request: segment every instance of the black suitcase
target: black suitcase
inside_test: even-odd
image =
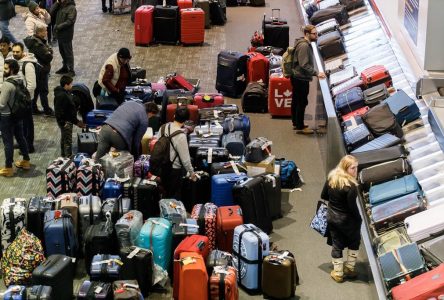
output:
[[[89,226],[86,231],[84,237],[85,241],[85,247],[84,251],[85,255],[85,267],[88,274],[90,273],[90,268],[92,260],[94,255],[99,254],[107,253],[112,254],[116,254],[117,250],[116,248],[117,242],[117,238],[113,229],[113,226],[109,220],[109,223],[103,222]]]
[[[27,210],[27,219],[26,226],[28,231],[32,233],[41,240],[44,246],[44,235],[43,231],[44,225],[44,216],[45,212],[53,209],[53,202],[47,201],[52,199],[47,197],[41,196],[35,196],[30,199]]]
[[[30,300],[47,300],[56,299],[52,297],[52,287],[50,286],[39,285],[35,285],[27,289],[27,299]]]
[[[234,51],[229,51],[223,50],[218,54],[217,65],[216,86],[216,90],[226,95],[234,97],[237,97],[244,92],[246,86],[247,68],[247,64],[248,56],[242,53]]]
[[[131,82],[133,82],[137,80],[138,79],[145,79],[146,77],[147,70],[143,68],[139,67],[131,67]]]
[[[342,36],[341,35],[338,31],[334,31],[325,34],[319,37],[317,43],[320,52],[324,60],[333,57],[341,55],[345,53],[346,53],[344,45]]]
[[[265,0],[250,0],[250,5],[253,6],[265,6]]]
[[[119,105],[116,99],[113,98],[109,96],[100,96],[100,95],[96,97],[96,109],[103,110],[116,110]]]
[[[93,132],[89,132],[87,128],[86,131],[82,129],[82,133],[78,133],[77,136],[77,152],[86,153],[90,155],[97,151],[98,144],[98,140],[97,133]]]
[[[249,178],[244,181],[237,182],[233,188],[233,195],[234,203],[240,206],[242,210],[243,218],[245,224],[252,223],[268,234],[272,232],[273,226],[268,204],[265,193],[264,194],[263,178],[259,177],[255,178]]]
[[[281,183],[280,176],[275,174],[264,174],[257,176],[263,178],[263,187],[267,203],[268,203],[271,220],[275,220],[281,218],[282,218],[281,206]]]
[[[156,5],[154,12],[153,29],[154,41],[158,43],[165,43],[176,44],[179,39],[179,10],[178,6],[170,6],[164,7],[161,5]]]
[[[149,250],[133,246],[120,249],[120,256],[123,264],[120,270],[120,280],[137,280],[140,289],[145,298],[147,297],[150,291],[153,284],[153,253]]]
[[[263,18],[262,27],[264,38],[264,46],[270,46],[285,49],[287,49],[289,45],[289,27],[285,19],[280,18],[280,9],[272,9],[272,14],[271,18],[266,18],[265,13]]]
[[[332,18],[335,18],[339,25],[343,25],[347,23],[349,18],[349,16],[346,8],[344,5],[336,4],[338,5],[331,6],[327,8],[319,10],[315,12],[314,13],[310,19],[310,22],[314,25],[316,25],[322,22]]]
[[[211,169],[211,164],[215,162],[223,162],[228,161],[229,157],[229,153],[227,149],[220,147],[199,147],[196,153],[196,157],[194,162],[195,166],[195,170],[202,171],[209,173]]]
[[[107,300],[113,300],[112,288],[111,283],[107,283],[103,282],[86,280],[82,284],[79,289],[77,296],[77,300],[90,300],[94,299]]]
[[[264,83],[256,82],[250,82],[247,86],[242,96],[242,108],[244,113],[249,112],[257,112],[266,113],[268,110],[268,93]]]
[[[191,212],[192,209],[195,204],[202,204],[206,203],[211,202],[211,178],[208,173],[204,172],[197,172],[199,177],[197,181],[193,181],[189,178],[183,178],[184,182],[182,185],[182,195],[181,200],[186,208],[187,212]]]
[[[144,220],[154,217],[158,217],[160,214],[159,204],[158,203],[160,199],[160,193],[159,188],[155,182],[139,178],[133,178],[132,184],[133,194],[132,192],[133,198],[129,198],[132,200],[134,209],[142,212]]]
[[[210,17],[212,25],[223,25],[225,24],[227,20],[226,15],[226,10],[224,6],[224,4],[217,0],[211,0],[209,1],[210,13]]]
[[[271,153],[271,146],[272,142],[267,139],[263,137],[258,137],[254,139],[246,146],[245,161],[254,163],[258,163],[266,159]]]
[[[221,162],[217,163],[213,163],[211,167],[211,176],[220,174],[224,174],[235,173],[235,172],[231,163],[232,162]],[[236,166],[239,172],[247,173],[247,171],[246,167],[242,164],[238,162],[233,162]]]
[[[365,6],[365,4],[364,0],[339,0],[340,4],[344,5],[346,7],[347,11],[349,11]]]
[[[399,158],[407,158],[407,153],[403,145],[399,145],[394,146],[382,149],[363,152],[353,154],[358,161],[359,161],[358,170],[360,170],[385,162],[395,160]]]
[[[51,286],[52,290],[52,299],[63,300],[71,300],[73,296],[74,267],[72,258],[64,255],[56,254],[48,257],[44,263],[35,268],[32,274],[32,281],[34,285],[42,285]]]
[[[189,147],[190,157],[194,160],[196,159],[197,149],[201,147],[219,147],[221,142],[215,139],[214,139],[198,138],[196,137],[189,140]]]

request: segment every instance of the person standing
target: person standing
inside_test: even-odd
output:
[[[308,104],[309,84],[313,76],[316,76],[321,79],[326,77],[324,73],[316,71],[314,67],[314,58],[312,49],[310,43],[317,41],[317,31],[315,25],[306,25],[303,29],[304,36],[302,38],[296,39],[294,49],[293,66],[291,80],[293,89],[291,106],[293,129],[295,129],[298,134],[311,134],[315,132],[304,124],[305,109]]]
[[[330,172],[320,197],[328,202],[327,221],[330,236],[329,241],[332,247],[331,253],[334,270],[331,273],[331,277],[337,282],[341,282],[346,278],[353,278],[358,277],[355,269],[361,238],[360,231],[362,219],[358,209],[356,201],[357,197],[357,179],[358,162],[356,158],[350,155],[346,155],[341,160],[335,169]],[[343,249],[348,248],[347,258],[345,263],[343,259]]]
[[[17,40],[14,36],[9,29],[9,20],[16,16],[15,7],[12,0],[3,0],[1,1],[0,2],[0,32],[2,33],[2,37],[6,37],[10,40],[9,41],[13,43],[17,42]]]
[[[43,26],[46,28],[51,21],[51,17],[49,13],[44,8],[40,8],[38,4],[34,1],[30,1],[28,5],[29,11],[25,16],[25,25],[28,37],[29,36],[31,36],[35,34],[38,26]]]
[[[12,51],[10,44],[11,45],[9,38],[3,35],[0,39],[0,88],[4,80],[3,76],[4,72],[4,62],[8,59],[13,58]]]
[[[57,3],[54,4],[51,9],[51,14],[52,18],[55,18],[54,34],[58,42],[59,51],[63,61],[63,66],[54,73],[58,74],[65,74],[68,76],[73,77],[76,75],[74,71],[74,56],[72,43],[74,35],[74,26],[76,21],[77,13],[76,6],[73,0],[57,0]]]

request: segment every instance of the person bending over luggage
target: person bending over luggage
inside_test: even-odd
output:
[[[126,150],[131,152],[136,158],[140,155],[140,147],[142,138],[148,127],[148,109],[147,104],[142,104],[132,101],[128,101],[119,106],[105,122],[99,134],[98,145],[98,149],[96,153],[95,160],[97,161],[107,153],[110,151],[111,147],[115,148],[118,151],[122,151]]]
[[[85,128],[85,124],[81,121],[77,119],[77,109],[73,97],[71,93],[73,79],[70,77],[65,75],[60,78],[60,86],[54,87],[54,99],[55,115],[57,123],[60,129],[61,135],[60,145],[61,149],[61,157],[72,157],[72,138],[73,124],[81,128]]]
[[[358,162],[356,158],[347,154],[329,174],[321,195],[322,199],[329,201],[327,215],[327,223],[330,236],[329,237],[327,243],[332,246],[331,256],[334,269],[331,273],[331,277],[337,282],[342,282],[344,278],[354,278],[358,275],[355,271],[355,266],[359,250],[360,242],[361,238],[360,233],[360,229],[362,221],[356,202],[357,194],[357,174]],[[347,258],[344,266],[343,253],[344,248],[348,248]]]
[[[147,102],[148,112],[148,127],[151,127],[154,133],[159,131],[161,124],[161,122],[159,114],[159,109],[157,105],[153,102],[149,102],[148,104]]]
[[[123,103],[124,99],[124,95],[126,87],[131,79],[131,72],[129,62],[131,59],[130,51],[126,48],[121,48],[118,52],[111,55],[106,61],[102,67],[99,74],[98,82],[102,89],[102,95],[108,95],[116,99],[119,104]]]

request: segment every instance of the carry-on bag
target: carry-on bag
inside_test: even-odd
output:
[[[216,88],[217,91],[232,97],[236,97],[243,93],[246,87],[247,81],[247,64],[248,56],[242,53],[234,51],[229,51],[223,50],[218,54],[217,63]]]
[[[356,153],[352,154],[359,160],[358,170],[360,170],[382,163],[398,159],[399,158],[407,158],[407,153],[403,145],[397,145],[390,147],[363,152]]]
[[[342,115],[345,115],[363,107],[365,105],[362,91],[359,87],[355,87],[343,93],[338,94],[335,98],[335,108],[338,113]]]
[[[224,103],[224,97],[222,94],[218,93],[196,93],[194,97],[194,101],[195,105],[197,105],[199,109],[206,108],[210,108],[216,106],[223,105]]]
[[[154,6],[150,5],[143,5],[135,10],[134,19],[134,37],[136,46],[147,46],[151,44],[153,39],[153,22]],[[135,0],[131,2],[136,2]]]
[[[89,195],[87,196],[83,196],[79,198],[79,206],[78,204],[80,231],[79,229],[80,234],[79,235],[80,249],[83,250],[84,237],[88,227],[99,222],[100,222],[101,206],[102,204],[100,198],[97,196]]]
[[[229,153],[226,148],[218,147],[199,147],[196,152],[194,164],[196,170],[203,171],[209,173],[211,169],[212,162],[223,162],[228,161],[229,157]]]
[[[199,8],[194,8],[190,7],[188,8],[180,9],[180,40],[182,44],[203,44],[205,35],[205,14],[203,10]]]
[[[115,227],[117,238],[119,245],[119,249],[126,247],[130,247],[135,245],[141,229],[143,225],[143,217],[141,212],[136,210],[132,210],[126,213],[116,222]]]
[[[280,176],[273,173],[267,174],[259,175],[263,180],[263,188],[265,196],[266,201],[268,204],[270,216],[273,221],[277,219],[282,218],[281,205],[281,197],[282,199],[281,190],[281,181]]]
[[[90,278],[94,281],[111,282],[119,279],[120,266],[122,263],[118,255],[100,254],[96,254],[93,258],[91,263],[90,270]]]
[[[154,10],[153,25],[154,39],[156,43],[163,43],[176,44],[179,39],[179,23],[178,25],[179,17],[179,10],[178,6],[168,6],[156,5]]]
[[[120,269],[120,279],[125,280],[137,280],[140,289],[143,295],[147,297],[152,287],[153,283],[153,271],[154,267],[153,262],[153,255],[152,251],[133,246],[129,247],[125,247],[120,249],[120,255],[122,263],[123,263]]]
[[[43,231],[44,225],[43,220],[44,222],[44,215],[46,211],[53,209],[53,199],[49,197],[35,196],[30,198],[27,209],[26,214],[26,227],[29,232],[33,234],[43,242],[44,236]]]
[[[317,42],[318,48],[324,60],[333,57],[341,55],[346,53],[342,35],[337,31],[331,31],[333,32],[326,33],[319,37]]]
[[[382,103],[371,108],[367,113],[362,116],[364,122],[370,130],[375,136],[380,136],[386,133],[390,133],[402,139],[403,134],[402,130],[395,117],[386,103]]]
[[[101,222],[98,224],[94,224],[88,227],[85,233],[84,238],[84,250],[83,250],[85,258],[84,260],[85,264],[85,269],[88,273],[90,270],[91,262],[94,256],[94,255],[106,253],[115,254],[117,253],[117,241],[114,233],[113,228],[109,215],[107,222]]]
[[[103,125],[107,119],[109,117],[110,117],[113,112],[112,110],[99,110],[95,109],[87,113],[86,118],[86,127],[89,128],[96,128]]]
[[[254,163],[258,163],[264,160],[270,155],[271,155],[271,148],[272,142],[269,140],[263,137],[258,137],[254,139],[246,146],[245,161]]]
[[[113,299],[112,294],[112,288],[111,283],[102,282],[98,281],[93,281],[85,280],[81,285],[78,292],[76,300],[83,300],[98,299],[109,300]]]
[[[376,185],[372,186],[369,191],[369,201],[370,205],[377,205],[381,203],[389,201],[411,193],[420,191],[420,187],[416,178],[414,175],[406,175],[406,176],[383,183]]]
[[[138,177],[144,179],[144,178],[148,178],[149,174],[149,162],[150,156],[148,155],[142,154],[134,163],[134,169],[133,167],[134,173],[134,177]]]
[[[280,17],[280,9],[272,9],[272,14],[270,18],[266,18],[265,13],[264,16],[262,25],[262,29],[264,37],[264,46],[271,46],[284,49],[287,49],[289,45],[289,27],[286,20]]]
[[[237,272],[235,268],[231,266],[216,266],[213,270],[209,279],[209,287],[210,299],[214,299],[239,300],[239,295],[237,281]]]
[[[34,285],[34,286],[27,288],[27,294],[28,300],[49,300],[54,299],[51,297],[52,293],[52,288],[51,286],[43,285]]]
[[[265,85],[268,81],[269,60],[265,56],[260,53],[256,52],[247,53],[248,58],[247,65],[247,80],[250,84],[250,82],[257,82],[261,81]]]
[[[265,113],[268,108],[268,103],[267,99],[268,93],[264,83],[258,82],[250,81],[247,86],[242,96],[242,100],[241,104],[244,113],[249,112],[260,112]],[[268,68],[267,73],[268,75]],[[268,81],[263,82],[269,82]]]
[[[200,8],[204,11],[205,15],[205,27],[206,29],[210,29],[211,27],[210,8],[209,0],[198,0],[194,2],[195,7]]]
[[[289,78],[285,78],[282,74],[278,73],[279,74],[270,74],[269,80],[268,93],[268,111],[272,117],[277,116],[291,116],[292,87],[291,82]]]
[[[263,295],[270,298],[277,299],[284,299],[294,297],[297,283],[298,285],[299,279],[296,263],[293,255],[291,252],[283,250],[278,252],[272,252],[264,258],[262,269],[262,284],[261,284]]]
[[[135,280],[119,280],[113,282],[113,290],[114,300],[142,300],[143,296],[140,289],[137,281]]]
[[[232,191],[234,186],[236,182],[241,180],[247,177],[245,173],[240,173],[239,175],[235,173],[230,173],[226,174],[221,174],[212,176],[211,197],[212,202],[219,207],[222,206],[230,206],[234,205]]]
[[[179,267],[179,276],[175,277],[179,280],[179,291],[176,295],[175,299],[185,300],[187,299],[204,300],[208,299],[208,276],[205,265],[205,261],[201,255],[197,253],[193,252],[181,252],[179,259],[180,260]]]
[[[436,234],[444,230],[444,224],[442,216],[443,205],[438,206],[432,207],[426,210],[411,216],[407,217],[404,221],[405,226],[407,229],[407,233],[411,240],[415,242],[427,239],[436,236]]]
[[[97,151],[98,143],[98,138],[97,133],[93,132],[89,132],[88,128],[87,130],[82,130],[82,133],[78,133],[77,136],[77,151],[79,152],[86,153],[90,155]]]
[[[385,66],[381,65],[376,65],[366,69],[361,72],[361,77],[367,87],[370,88],[380,84],[383,83],[387,86],[387,88],[391,87],[393,85],[392,80],[392,78],[388,70]]]
[[[191,218],[196,220],[199,227],[199,234],[207,236],[209,245],[208,246],[210,251],[216,249],[216,234],[217,206],[212,203],[207,203],[203,204],[196,204],[193,208],[191,214]]]
[[[84,196],[92,194],[96,196],[99,195],[102,189],[104,181],[104,172],[101,164],[97,163],[92,159],[83,159],[80,165],[77,169],[76,176],[77,181],[76,188],[78,196]]]
[[[104,220],[108,220],[108,213],[111,217],[112,223],[115,224],[119,218],[120,218],[126,213],[130,211],[131,207],[131,201],[129,198],[123,197],[120,197],[116,198],[108,198],[102,201],[102,216]]]
[[[362,124],[358,125],[354,128],[349,129],[343,133],[344,140],[348,151],[351,151],[367,143],[372,140],[373,140],[373,136],[369,131],[365,124]]]
[[[339,25],[336,19],[332,18],[322,22],[316,25],[316,29],[318,34],[318,37],[320,37],[331,32],[333,32],[337,31],[340,33]]]
[[[71,218],[73,225],[74,231],[77,237],[78,237],[79,220],[78,221],[79,213],[79,198],[76,194],[72,193],[65,193],[56,198],[54,202],[55,202],[55,209],[60,210],[64,210],[68,212],[71,216]]]
[[[25,286],[17,285],[12,285],[8,287],[4,293],[2,299],[19,300],[26,300],[27,298],[27,291]]]
[[[44,229],[45,251],[47,256],[55,254],[61,254],[73,257],[77,257],[77,236],[76,236],[71,214],[64,210],[56,210],[54,211],[49,211],[45,212],[44,221]]]
[[[233,206],[222,206],[217,209],[217,223],[216,227],[217,243],[217,249],[230,253],[232,252],[233,245],[233,241],[234,229],[239,225],[244,224],[242,211],[240,206],[237,205]]]
[[[310,19],[310,23],[314,25],[320,24],[320,23],[333,18],[337,21],[339,25],[344,25],[348,22],[349,16],[346,7],[342,5],[338,4],[338,5],[331,6],[314,12]]]
[[[112,97],[108,96],[102,96],[100,95],[96,97],[96,105],[95,105],[97,110],[106,110],[113,111],[117,109],[119,105],[116,99]]]
[[[382,83],[371,88],[365,89],[363,93],[364,95],[364,101],[366,106],[372,107],[377,105],[382,101],[389,97],[390,95],[388,92],[387,87],[386,85]]]
[[[336,72],[330,74],[329,79],[329,83],[331,88],[337,86],[350,80],[354,78],[358,75],[355,67],[354,66],[350,66],[342,69]]]
[[[360,183],[366,191],[370,186],[391,180],[402,177],[411,173],[411,167],[408,161],[404,158],[399,158],[392,161],[385,162],[369,167],[363,169],[359,172],[358,179]]]
[[[134,157],[127,151],[118,151],[110,152],[101,158],[100,159],[100,164],[103,166],[106,178],[113,178],[116,176],[120,178],[128,178],[126,177],[132,178],[133,174]]]
[[[160,215],[159,203],[160,197],[160,192],[159,187],[155,181],[145,179],[135,178],[126,185],[131,185],[130,189],[131,191],[131,196],[130,196],[133,208],[141,212],[144,220],[145,220],[151,217],[156,217]]]
[[[351,151],[351,154],[354,155],[360,152],[365,152],[370,151],[379,150],[397,145],[401,143],[402,139],[398,138],[398,137],[388,133],[385,134],[380,136],[360,147]]]
[[[402,126],[419,118],[421,114],[419,109],[417,105],[414,100],[409,97],[403,90],[398,90],[397,92],[386,99],[385,101],[388,105],[391,111],[395,116],[398,123]]]
[[[280,158],[275,160],[275,164],[279,166],[280,172],[281,187],[284,188],[288,189],[292,189],[299,185],[302,181],[301,177],[299,175],[300,170],[297,166],[294,161],[288,160],[284,158]]]
[[[50,163],[46,171],[47,194],[54,199],[58,196],[64,193],[70,192],[74,190],[76,178],[76,167],[72,159],[59,157]]]
[[[214,25],[223,25],[225,24],[227,20],[226,13],[226,5],[221,2],[223,1],[215,0],[209,0],[209,5],[211,24]]]
[[[221,145],[228,150],[229,154],[233,156],[242,156],[245,152],[244,135],[242,131],[235,131],[223,135]]]
[[[196,220],[188,218],[185,222],[181,223],[175,222],[177,223],[173,223],[172,228],[172,249],[176,249],[178,246],[186,237],[199,234],[199,230],[200,226],[198,225]],[[173,273],[171,272],[172,270],[172,266],[171,264],[171,268],[168,272],[172,279]]]
[[[160,215],[160,216],[172,222],[174,220],[180,220],[180,222],[184,222],[185,221],[187,217],[187,213],[184,205],[181,201],[173,199],[162,199],[159,201]]]
[[[103,186],[101,197],[103,199],[112,198],[116,198],[122,195],[123,191],[123,186],[121,182],[113,178],[107,178]]]

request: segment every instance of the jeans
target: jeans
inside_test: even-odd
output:
[[[0,21],[0,31],[2,34],[2,36],[8,37],[11,42],[11,43],[15,43],[19,41],[14,37],[14,36],[9,29],[9,20],[2,20],[4,21]]]
[[[0,130],[2,134],[2,138],[4,146],[5,160],[5,168],[12,168],[14,150],[13,146],[14,140],[14,136],[17,141],[24,160],[30,160],[27,143],[24,137],[23,130],[23,120],[14,120],[9,116],[1,116],[0,121]]]
[[[68,122],[66,122],[63,126],[60,124],[58,124],[61,131],[61,156],[64,157],[68,157],[72,156],[72,138],[73,124]]]
[[[300,130],[304,129],[304,123],[305,109],[308,104],[309,85],[309,81],[296,79],[297,78],[291,78],[291,81],[293,89],[291,109],[292,117],[292,122],[296,129]]]
[[[102,157],[108,153],[111,147],[117,148],[115,149],[120,151],[129,150],[126,141],[122,138],[120,134],[112,129],[109,125],[105,124],[102,128],[99,134],[98,141],[98,148],[96,154],[95,160],[98,161]]]
[[[49,73],[47,72],[43,72],[42,70],[37,78],[37,87],[34,94],[33,103],[33,107],[37,107],[37,100],[40,95],[40,101],[43,108],[45,112],[48,112],[50,108],[48,102],[48,98],[49,88],[48,90]]]
[[[59,51],[61,55],[63,62],[63,68],[68,69],[66,70],[73,71],[74,69],[74,57],[73,50],[72,41],[63,41],[59,40],[58,43]]]
[[[29,111],[23,119],[23,134],[26,140],[28,146],[28,150],[34,148],[34,125],[32,111]]]

